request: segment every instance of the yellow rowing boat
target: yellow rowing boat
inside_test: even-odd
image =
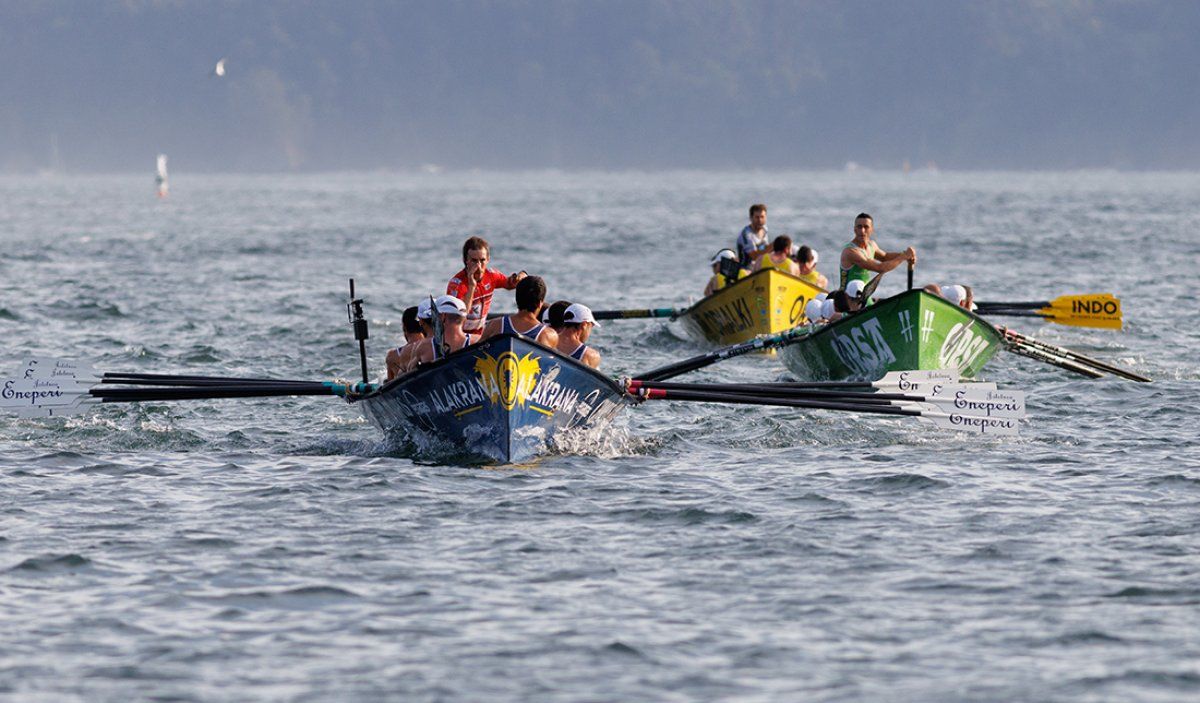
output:
[[[700,341],[722,346],[745,342],[759,335],[774,334],[790,329],[805,322],[804,310],[808,301],[824,290],[788,273],[773,269],[766,269],[753,274],[734,283],[697,302],[678,315],[689,335]]]

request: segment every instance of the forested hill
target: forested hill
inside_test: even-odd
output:
[[[708,2],[701,0],[551,0],[394,2],[129,2],[7,2],[0,5],[0,171],[146,171],[158,151],[169,153],[175,170],[213,171],[413,168],[432,163],[449,168],[839,168],[849,161],[884,169],[933,162],[945,169],[1200,168],[1199,2],[955,1]],[[209,75],[222,56],[227,57],[225,77]]]

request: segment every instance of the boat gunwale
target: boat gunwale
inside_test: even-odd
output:
[[[617,380],[569,356],[522,335],[510,333],[503,333],[464,347],[448,354],[440,359],[420,366],[415,370],[397,377],[381,385],[369,393],[348,399],[351,403],[376,398],[384,395],[394,388],[418,380],[422,377],[437,370],[467,353],[472,353],[501,339],[510,339],[523,342],[555,356],[557,360],[568,363],[598,379],[623,398],[629,396]]]
[[[743,284],[751,281],[757,277],[767,274],[775,273],[812,287],[823,293],[829,293],[826,289],[788,272],[777,269],[771,268],[769,269],[762,269],[736,281],[719,290],[715,291],[711,294],[702,298],[678,313],[673,317],[676,319],[691,315],[701,306],[713,299],[734,290]]]
[[[882,305],[896,303],[898,299],[911,293],[923,294],[931,299],[936,300],[953,309],[986,326],[998,338],[1003,339],[1003,334],[991,323],[975,312],[954,304],[939,296],[919,288],[913,288],[880,300],[870,306],[870,308],[876,308]],[[867,311],[863,309],[852,315],[846,315],[835,321],[826,323],[807,335],[792,340],[788,346],[792,344],[799,344],[815,338],[837,328],[844,323],[848,323],[859,317],[857,313]]]

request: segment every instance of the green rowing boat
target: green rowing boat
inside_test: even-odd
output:
[[[881,301],[861,311],[820,327],[812,333],[780,349],[780,357],[792,373],[804,380],[876,380],[891,371],[911,370],[956,369],[965,377],[974,377],[1003,345],[1001,333],[984,319],[938,296],[914,289]]]

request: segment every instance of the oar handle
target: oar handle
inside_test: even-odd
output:
[[[913,262],[910,260],[907,265],[907,289],[912,290],[914,286],[914,270],[915,266]]]

